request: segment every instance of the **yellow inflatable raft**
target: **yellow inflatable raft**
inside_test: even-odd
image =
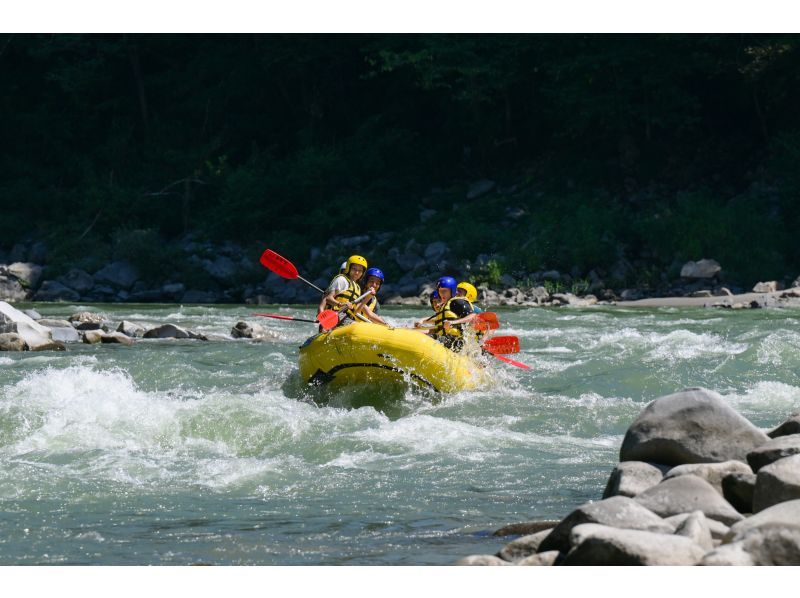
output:
[[[438,392],[454,392],[473,389],[480,385],[484,378],[484,371],[482,366],[465,354],[455,353],[428,336],[412,329],[394,328],[363,322],[357,322],[321,333],[309,339],[300,347],[299,366],[301,378],[310,384],[337,386],[356,383],[400,383],[411,382]]]

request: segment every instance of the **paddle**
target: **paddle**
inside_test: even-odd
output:
[[[261,256],[259,261],[263,266],[282,277],[288,279],[298,279],[324,294],[323,290],[299,275],[295,266],[288,260],[270,249],[266,249]]]
[[[520,345],[518,337],[514,336],[497,336],[499,337],[488,338],[483,344],[483,346],[486,350],[496,354],[505,354],[518,353],[520,350]]]
[[[525,364],[503,356],[487,351],[496,358],[509,364],[522,369],[529,370],[532,368]]]
[[[278,314],[272,314],[256,313],[252,315],[257,316],[284,320],[305,322],[314,323],[319,323],[325,331],[332,329],[339,323],[339,314],[332,310],[324,310],[323,312],[319,313],[316,320],[292,317]]]

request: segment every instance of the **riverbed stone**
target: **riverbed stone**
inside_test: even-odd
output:
[[[553,566],[561,554],[557,551],[548,551],[546,552],[534,554],[515,562],[516,565],[521,566]]]
[[[24,351],[28,350],[27,344],[21,336],[16,333],[0,333],[0,351]]]
[[[737,473],[733,473],[725,476],[722,480],[723,497],[740,513],[753,513],[753,498],[755,485],[757,477],[756,474]]]
[[[770,440],[747,454],[747,460],[752,468],[753,472],[757,473],[761,468],[770,464],[780,459],[796,454],[800,454],[800,434],[791,434],[793,435],[780,436]]]
[[[120,332],[131,338],[139,338],[143,337],[145,331],[144,327],[129,321],[123,320],[118,326],[116,330],[118,332]]]
[[[81,323],[93,323],[102,324],[106,321],[106,317],[103,314],[87,311],[79,312],[73,314],[68,317],[68,321],[74,326]]]
[[[730,530],[724,539],[725,543],[735,542],[743,538],[745,533],[751,529],[766,526],[788,526],[797,525],[800,520],[800,498],[788,501],[779,503],[763,510],[743,520],[732,525]]]
[[[672,465],[691,463],[722,462],[730,460],[745,461],[748,452],[770,440],[766,434],[730,407],[718,393],[702,388],[690,388],[681,392],[661,397],[648,404],[628,429],[620,449],[620,461],[644,461]]]
[[[600,501],[587,503],[576,509],[560,522],[540,544],[539,551],[558,550],[565,553],[569,548],[569,535],[573,527],[585,523],[595,523],[629,529],[644,530],[666,534],[671,534],[675,531],[672,526],[665,522],[657,515],[631,498],[620,496],[615,496]]]
[[[101,342],[105,344],[119,344],[129,346],[135,342],[129,337],[121,332],[107,332],[101,335]]]
[[[256,323],[250,323],[243,321],[238,321],[233,327],[231,331],[231,336],[234,338],[244,338],[258,340],[277,339],[278,335],[272,331],[268,330],[261,325]]]
[[[693,474],[688,474],[665,480],[632,499],[659,516],[664,517],[700,510],[706,517],[720,521],[728,526],[742,520],[743,516],[734,509],[708,482]]]
[[[716,520],[705,517],[705,524],[708,528],[710,532],[712,540],[718,543],[723,540],[730,530],[730,527]],[[694,511],[690,513],[684,513],[668,517],[664,519],[667,523],[675,526],[677,530],[693,513],[702,512],[700,511]]]
[[[454,565],[461,566],[508,566],[512,564],[494,555],[471,555],[462,558],[455,562]]]
[[[713,486],[720,494],[724,496],[722,488],[722,479],[727,475],[732,473],[753,474],[753,472],[749,465],[742,461],[732,460],[719,463],[711,463],[685,464],[674,467],[665,474],[664,479],[671,479],[682,475],[693,474],[703,479]]]
[[[800,410],[791,414],[788,419],[766,434],[771,438],[776,438],[780,436],[784,436],[796,434],[800,434]]]
[[[757,513],[776,504],[783,502],[800,498],[800,453],[776,461],[763,467],[758,472],[753,497],[753,512]]]
[[[574,565],[581,566],[614,565],[618,566],[635,565],[696,565],[706,552],[690,539],[682,536],[662,534],[648,531],[616,528],[597,524],[583,524],[575,527],[570,534],[570,542],[573,547],[559,564],[566,566]]]
[[[623,461],[616,466],[610,476],[603,495],[603,499],[618,495],[622,496],[633,497],[660,482],[663,478],[663,471],[652,464],[639,461]]]
[[[773,565],[796,566],[800,565],[800,526],[796,522],[789,524],[768,524],[747,530],[739,535],[737,541],[723,545],[708,553],[704,556],[700,564],[707,566],[719,565],[736,566],[764,566]]]
[[[69,343],[80,342],[81,339],[78,331],[67,323],[67,326],[48,326],[51,332],[51,336],[53,340],[65,343]]]
[[[504,526],[493,532],[493,536],[529,535],[545,530],[550,530],[556,526],[559,522],[558,520],[541,520],[535,521],[516,523]]]
[[[714,543],[707,519],[701,511],[694,511],[682,522],[676,528],[675,535],[687,537],[704,550],[707,551],[714,549]]]
[[[96,329],[94,330],[87,330],[83,332],[82,336],[84,344],[98,344],[102,342],[102,338],[105,333],[101,330]]]
[[[143,338],[158,338],[162,339],[167,338],[185,339],[190,338],[189,332],[186,330],[173,324],[164,324],[148,330],[143,334]]]
[[[58,345],[54,343],[50,329],[43,326],[9,304],[5,302],[0,301],[0,333],[16,333],[23,339],[31,351],[43,350],[58,349]]]
[[[543,540],[548,536],[551,530],[548,529],[518,538],[508,543],[498,552],[497,556],[508,561],[518,561],[536,553]]]

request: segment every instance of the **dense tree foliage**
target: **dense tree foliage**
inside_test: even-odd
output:
[[[125,231],[148,229],[169,240],[189,232],[215,239],[278,240],[300,253],[335,234],[414,228],[421,238],[445,235],[463,255],[501,251],[508,268],[609,268],[621,255],[663,269],[682,259],[715,257],[743,278],[761,273],[778,277],[800,272],[800,252],[793,235],[800,224],[800,53],[797,36],[768,35],[127,35],[0,35],[0,108],[5,118],[0,155],[0,245],[9,246],[24,237],[48,238],[67,257],[95,250]],[[511,195],[463,200],[469,182],[488,177],[515,188]],[[441,213],[425,227],[419,224],[419,210],[428,207]],[[525,214],[509,224],[505,211],[511,201]]]

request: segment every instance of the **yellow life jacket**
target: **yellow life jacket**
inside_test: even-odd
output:
[[[340,302],[352,302],[356,299],[361,296],[361,290],[359,285],[348,277],[343,275],[336,275],[339,276],[343,276],[348,283],[348,288],[334,296],[335,299]],[[354,320],[356,319],[356,314],[350,309],[347,310],[347,315]],[[342,307],[337,306],[332,308],[335,311],[342,311]],[[330,281],[332,285],[336,277]]]
[[[446,335],[458,338],[463,334],[461,325],[450,326],[446,331],[444,328],[444,321],[453,320],[461,319],[455,313],[450,310],[450,304],[455,299],[467,300],[462,297],[454,297],[446,302],[435,315],[433,331],[429,334],[435,338]]]
[[[376,309],[378,305],[377,297],[373,296],[368,300],[367,300],[365,304],[367,308],[368,308],[374,313],[376,313]]]

